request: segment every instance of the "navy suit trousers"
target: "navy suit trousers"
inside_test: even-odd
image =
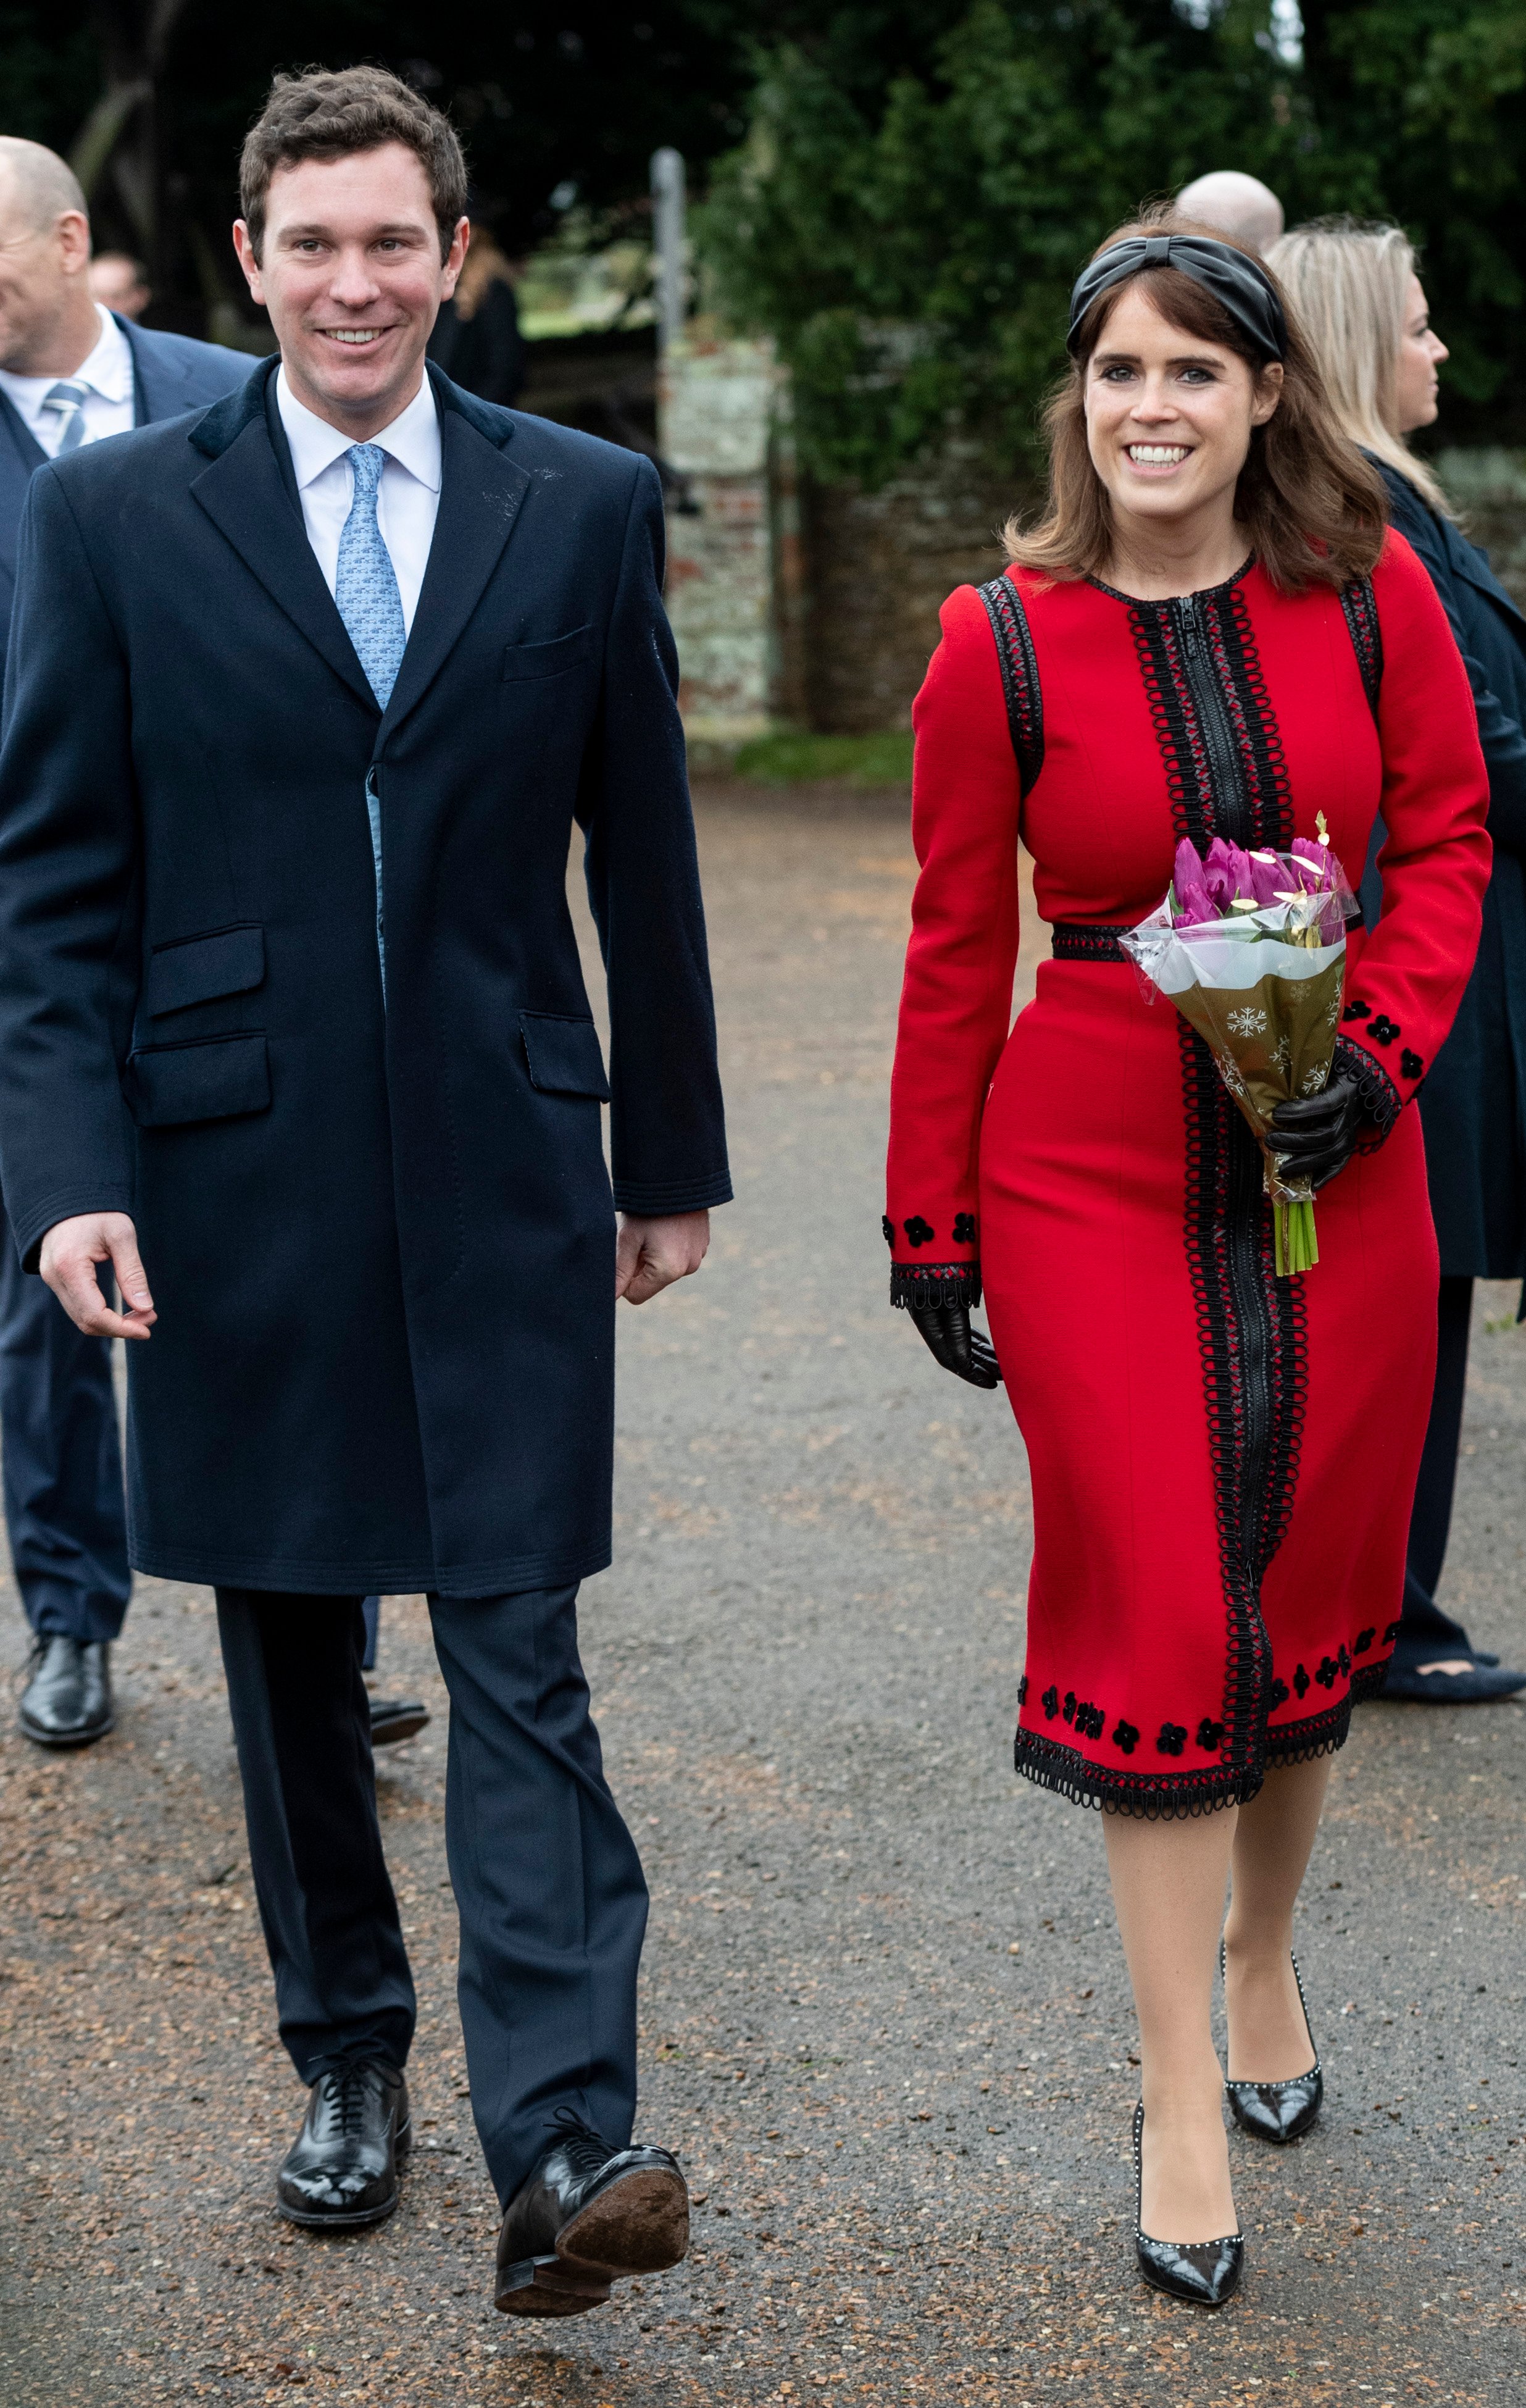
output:
[[[7,1232],[0,1245],[0,1416],[5,1510],[15,1572],[24,1612],[35,1633],[91,1642],[114,1640],[120,1632],[130,1595],[121,1459],[109,1342],[79,1332],[41,1278],[24,1272]]]
[[[576,1585],[472,1599],[430,1598],[435,1647],[450,1698],[446,1819],[448,1859],[460,1918],[459,1999],[474,2114],[491,2175],[506,2203],[548,2145],[556,2109],[569,2104],[618,2148],[629,2143],[635,2105],[635,1991],[649,1899],[635,1847],[607,1787],[577,1644]],[[218,1588],[217,1601],[257,1896],[275,1976],[280,2034],[304,2082],[343,2057],[372,2054],[404,2065],[414,2028],[414,1989],[378,1822],[362,1656],[364,1636],[361,1599]]]

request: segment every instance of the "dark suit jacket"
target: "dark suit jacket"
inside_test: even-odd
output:
[[[1490,787],[1489,828],[1495,848],[1478,953],[1462,1007],[1419,1094],[1432,1203],[1444,1274],[1505,1279],[1526,1276],[1526,618],[1493,574],[1485,554],[1449,520],[1436,516],[1408,480],[1376,461],[1390,493],[1391,518],[1425,563],[1450,621],[1472,685]]]
[[[605,1073],[565,896],[569,833],[580,822],[611,1000],[614,1200],[640,1213],[698,1210],[730,1196],[674,651],[661,604],[662,499],[650,463],[584,436],[478,402],[430,370],[441,415],[443,490],[426,579],[390,708],[379,712],[304,532],[269,364],[203,417],[86,448],[37,473],[27,502],[0,755],[0,1169],[17,1242],[29,1264],[52,1222],[89,1209],[134,1212],[160,1319],[150,1341],[130,1347],[129,1509],[134,1564],[166,1577],[275,1589],[488,1594],[573,1580],[608,1561],[612,1440],[614,1211],[600,1138]],[[380,798],[387,991],[379,981],[367,781]]]
[[[113,312],[130,345],[134,359],[136,425],[141,426],[202,408],[242,385],[256,364],[249,354],[143,327]],[[47,456],[7,396],[0,393],[0,651],[12,605],[21,516],[31,477]]]

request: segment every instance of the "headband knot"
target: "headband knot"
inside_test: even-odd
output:
[[[1171,266],[1185,274],[1215,298],[1264,360],[1282,360],[1287,349],[1287,325],[1282,305],[1273,283],[1259,263],[1241,251],[1207,236],[1179,234],[1125,237],[1093,257],[1078,277],[1072,292],[1067,348],[1076,353],[1082,322],[1098,295],[1148,268]]]

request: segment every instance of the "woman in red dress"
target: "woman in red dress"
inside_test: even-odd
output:
[[[1032,1780],[1101,1810],[1142,2035],[1138,2258],[1147,2280],[1208,2305],[1230,2296],[1241,2270],[1209,2003],[1223,1928],[1232,2111],[1264,2140],[1291,2140],[1319,2113],[1320,2073],[1291,1955],[1293,1908],[1353,1701],[1380,1688],[1403,1594],[1406,1531],[1431,1392],[1437,1272],[1415,1095],[1468,982],[1488,875],[1487,790],[1468,687],[1429,577],[1384,520],[1376,476],[1340,434],[1274,280],[1242,249],[1162,213],[1114,236],[1084,272],[1073,301],[1072,376],[1050,408],[1050,507],[1001,580],[953,594],[917,710],[914,838],[920,864],[894,1070],[887,1225],[893,1292],[944,1366],[986,1386],[1004,1374],[1030,1458],[1035,1538],[1015,1762]],[[1284,848],[1323,823],[1354,884],[1379,805],[1388,830],[1380,926],[1350,934],[1343,1027],[1326,1091],[1278,1111],[1288,1154],[1319,1186],[1318,1268],[1277,1279],[1259,1154],[1204,1045],[1164,999],[1148,1000],[1117,938],[1161,902],[1180,838]],[[1009,1034],[1021,834],[1055,953]],[[995,1349],[969,1329],[983,1286]]]

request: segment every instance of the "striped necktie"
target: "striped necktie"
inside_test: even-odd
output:
[[[65,380],[54,383],[44,397],[43,407],[56,413],[62,426],[54,456],[62,456],[79,447],[83,440],[85,430],[83,408],[90,388],[78,381]]]

